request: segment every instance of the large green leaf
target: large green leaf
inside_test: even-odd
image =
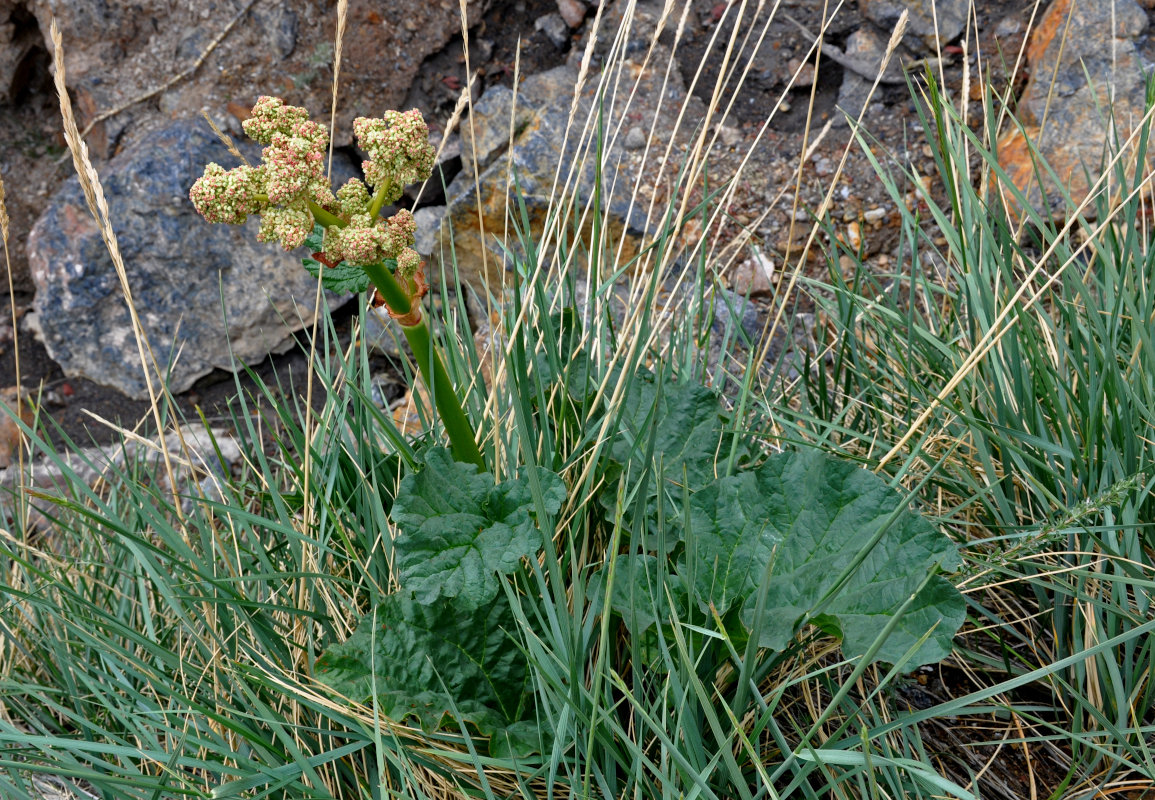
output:
[[[679,383],[668,379],[660,382],[648,371],[641,370],[634,376],[623,404],[622,433],[615,441],[612,450],[612,457],[622,465],[647,451],[651,435],[654,459],[661,462],[663,478],[672,484],[669,488],[680,487],[685,479],[692,491],[714,480],[717,464],[728,456],[732,437],[724,432],[724,426],[729,420],[714,392],[698,383]]]
[[[490,737],[493,752],[538,750],[536,727],[524,719],[532,714],[527,660],[514,637],[515,621],[505,596],[467,612],[458,603],[445,599],[429,603],[418,602],[407,592],[387,596],[377,607],[362,618],[354,634],[345,642],[331,646],[315,664],[318,679],[352,701],[368,704],[375,702],[383,715],[397,722],[414,719],[428,732],[447,724],[469,723]]]
[[[677,515],[681,508],[684,490],[695,492],[712,482],[734,446],[734,434],[726,429],[730,417],[721,407],[718,397],[713,391],[697,383],[678,383],[671,379],[660,380],[647,370],[640,370],[631,381],[622,404],[622,418],[611,451],[612,468],[606,475],[611,479],[624,474],[631,481],[637,481],[641,472],[637,465],[652,451],[648,466],[654,471],[644,500],[645,520],[635,520],[631,509],[627,511],[626,524],[635,531],[653,531],[659,492],[663,494],[669,529],[681,536]],[[601,502],[611,508],[618,492],[613,480],[609,480]],[[744,441],[739,441],[735,452],[738,462],[742,461],[750,454]]]
[[[444,597],[458,598],[460,608],[475,608],[490,602],[499,591],[498,575],[512,573],[523,558],[536,555],[542,545],[542,535],[537,525],[537,509],[525,470],[519,476],[496,485],[492,474],[478,471],[477,466],[456,461],[445,448],[432,448],[424,455],[424,468],[403,478],[391,514],[402,534],[394,542],[395,563],[404,590],[413,592],[419,601],[431,602]],[[546,513],[556,514],[565,498],[565,487],[556,475],[539,467],[537,471]]]
[[[957,568],[961,560],[953,543],[921,516],[901,506],[904,498],[877,476],[852,464],[811,450],[776,454],[756,469],[719,480],[691,496],[691,530],[677,569],[692,582],[699,607],[713,606],[721,613],[737,607],[747,628],[759,631],[759,645],[782,651],[804,620],[842,638],[845,656],[862,656],[910,596],[918,594],[876,657],[894,663],[925,634],[931,633],[912,658],[911,665],[934,662],[950,654],[952,638],[966,617],[963,599],[950,583],[934,574],[920,591],[932,570]],[[768,578],[762,615],[755,619],[759,587]]]
[[[739,607],[764,578],[767,565],[781,539],[781,531],[767,522],[776,499],[768,498],[760,489],[755,472],[745,472],[714,482],[691,497],[691,533],[680,569],[683,574],[692,576],[695,594],[704,603],[712,604],[719,614],[724,614],[734,607]]]

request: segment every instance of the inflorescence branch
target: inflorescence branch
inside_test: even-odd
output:
[[[323,252],[315,254],[318,261],[331,267],[344,262],[362,267],[409,340],[458,458],[485,467],[474,435],[422,318],[420,301],[425,285],[420,257],[413,248],[417,226],[410,211],[402,209],[386,219],[377,219],[382,208],[399,200],[405,186],[429,178],[436,156],[428,140],[428,129],[419,110],[385,112],[382,118],[356,118],[353,129],[359,146],[370,157],[362,163],[365,181],[353,177],[334,193],[324,167],[329,140],[327,129],[309,120],[306,109],[287,105],[277,97],[261,96],[243,126],[246,135],[264,146],[261,167],[241,166],[228,170],[211,162],[189,192],[196,210],[210,223],[243,224],[252,213],[261,217],[258,241],[279,242],[287,251],[302,245],[318,223],[325,229]],[[392,272],[385,264],[396,264]]]

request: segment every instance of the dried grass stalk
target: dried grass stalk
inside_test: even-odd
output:
[[[125,266],[111,222],[109,209],[98,174],[93,166],[86,146],[79,131],[66,86],[66,74],[61,33],[57,22],[53,16],[50,27],[55,71],[54,82],[58,93],[65,138],[89,209],[97,224],[116,271],[129,312],[134,335],[158,435],[162,437],[165,428],[160,408],[162,400],[171,408],[174,404],[163,379],[163,373],[158,366],[135,306]],[[181,514],[181,504],[177,495],[178,489],[168,448],[161,448],[169,484],[174,494],[174,508]],[[187,457],[187,448],[182,438],[181,447]],[[154,373],[160,385],[159,391],[153,380]]]
[[[8,243],[10,218],[7,212],[5,200],[5,190],[2,175],[0,175],[0,236],[2,236],[3,242],[6,248]],[[8,278],[11,279],[11,274]]]

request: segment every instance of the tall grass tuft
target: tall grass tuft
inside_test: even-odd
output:
[[[791,438],[851,453],[900,480],[929,476],[927,499],[968,544],[972,565],[964,586],[976,605],[976,628],[957,655],[962,664],[993,679],[1034,670],[1050,704],[1023,715],[1021,741],[1032,744],[1061,743],[1071,766],[1062,788],[1073,792],[1153,773],[1155,657],[1149,637],[1155,570],[1152,487],[1155,352],[1151,328],[1155,266],[1149,223],[1150,176],[1134,166],[1147,163],[1150,114],[1127,142],[1115,142],[1096,190],[1082,206],[1068,198],[1056,218],[1039,216],[1001,170],[993,145],[998,108],[985,109],[989,127],[975,131],[964,124],[932,74],[921,97],[921,120],[935,154],[945,202],[925,191],[919,175],[900,173],[876,159],[874,164],[903,221],[899,272],[874,273],[845,247],[831,251],[829,279],[806,282],[829,332],[823,359],[804,365],[798,380],[768,398],[767,408]],[[836,267],[840,256],[859,266],[848,278]],[[1053,174],[1040,156],[1035,167],[1040,180]],[[863,153],[881,149],[863,133]]]

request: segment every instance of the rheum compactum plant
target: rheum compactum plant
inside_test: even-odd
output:
[[[364,289],[370,282],[376,289],[374,303],[385,306],[408,340],[452,444],[454,455],[460,460],[484,466],[476,438],[433,343],[420,306],[426,287],[420,256],[413,249],[416,227],[412,214],[403,208],[386,220],[378,219],[381,209],[399,199],[405,186],[428,179],[436,155],[428,140],[428,129],[419,111],[387,111],[382,118],[356,118],[353,128],[359,145],[371,157],[362,163],[365,181],[352,177],[334,194],[324,166],[330,136],[324,127],[310,120],[304,108],[286,105],[279,98],[262,96],[243,125],[246,135],[265,146],[260,167],[244,165],[228,170],[211,162],[189,192],[197,211],[211,223],[243,224],[252,213],[261,217],[258,241],[278,242],[288,251],[309,243],[314,248],[315,268],[325,270],[345,288]]]
[[[211,163],[189,193],[198,210],[211,222],[242,223],[252,214],[262,215],[259,237],[291,249],[308,243],[314,255],[304,263],[332,288],[362,289],[372,285],[408,338],[453,447],[426,446],[398,486],[388,511],[398,535],[367,539],[390,548],[390,564],[401,590],[380,598],[347,641],[332,645],[314,665],[317,677],[348,699],[369,705],[396,722],[415,718],[427,732],[445,726],[482,733],[494,757],[582,751],[595,758],[587,743],[631,736],[596,709],[622,703],[621,687],[607,676],[673,674],[678,662],[670,647],[702,649],[692,672],[710,679],[709,715],[725,712],[738,721],[758,705],[750,690],[797,647],[796,636],[805,628],[839,637],[846,658],[915,666],[943,658],[966,614],[962,597],[938,572],[960,564],[956,547],[880,477],[814,450],[770,454],[738,426],[711,391],[696,383],[642,370],[609,374],[625,386],[616,405],[588,387],[599,368],[583,349],[580,321],[572,309],[517,328],[511,352],[523,353],[525,369],[507,378],[514,393],[524,390],[526,417],[556,428],[566,419],[599,433],[598,454],[556,452],[540,462],[559,471],[586,457],[598,458],[598,483],[572,487],[545,465],[486,470],[474,432],[435,349],[420,307],[425,288],[410,212],[377,218],[407,184],[428,178],[435,157],[418,111],[355,120],[357,141],[368,154],[364,180],[351,179],[334,194],[322,168],[329,135],[302,110],[262,96],[243,128],[264,147],[262,166],[227,169]],[[568,657],[574,676],[593,675],[579,693],[569,681],[548,679],[549,661],[531,655],[560,619],[601,620],[595,644]],[[730,735],[719,725],[697,733],[719,753],[734,749]],[[608,734],[563,729],[559,719],[605,720]],[[633,704],[677,684],[647,677],[636,688]],[[735,763],[731,782],[755,781],[760,765],[747,775]],[[529,371],[546,384],[527,389]]]

